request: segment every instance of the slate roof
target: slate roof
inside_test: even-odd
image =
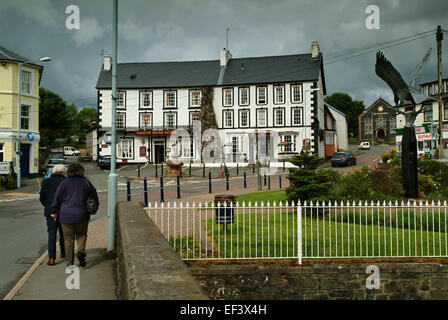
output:
[[[117,68],[117,88],[124,89],[189,87],[217,86],[221,69],[219,60],[210,60],[208,61],[165,62],[131,63],[118,63]],[[325,93],[325,85],[323,71],[322,55],[317,59],[312,59],[310,54],[298,54],[294,55],[242,58],[231,58],[227,64],[221,86],[244,85],[270,83],[309,81],[318,81],[319,73],[322,72],[323,88]],[[101,70],[96,87],[98,89],[111,89],[111,73],[113,72]],[[136,75],[132,79],[130,75]]]
[[[26,62],[30,60],[28,59],[23,57],[12,51],[1,46],[0,47],[0,61],[7,61]],[[44,67],[40,65],[35,63],[30,63],[28,64],[32,65],[43,68]]]

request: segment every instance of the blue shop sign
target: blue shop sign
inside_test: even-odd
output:
[[[33,141],[34,139],[34,134],[33,133],[29,133],[27,134],[27,138],[29,141]]]

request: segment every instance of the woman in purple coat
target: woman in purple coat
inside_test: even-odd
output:
[[[78,163],[73,163],[68,166],[67,173],[68,178],[60,184],[54,196],[50,210],[53,219],[59,218],[61,223],[64,237],[65,250],[67,266],[74,265],[74,241],[76,236],[78,248],[77,257],[79,261],[79,266],[86,267],[86,247],[88,224],[90,219],[90,215],[87,211],[86,206],[86,201],[89,194],[99,205],[99,201],[96,189],[84,176],[84,167]]]

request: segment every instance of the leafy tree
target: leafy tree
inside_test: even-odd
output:
[[[333,183],[335,182],[337,175],[334,171],[317,169],[318,166],[324,159],[310,153],[301,151],[300,155],[293,156],[290,161],[299,168],[291,168],[287,177],[290,181],[290,185],[286,190],[287,200],[296,202],[300,200],[302,202],[309,200],[325,197],[329,192]]]
[[[96,121],[97,119],[97,112],[96,108],[84,108],[78,112],[74,118],[74,123],[72,135],[74,135],[78,137],[81,144],[85,144],[85,135],[89,128],[92,121]]]
[[[69,137],[72,129],[74,118],[77,112],[75,105],[69,105],[58,95],[44,88],[40,88],[39,91],[40,98],[39,113],[39,127],[41,139],[39,145],[51,148],[57,146],[56,139],[64,139]]]
[[[349,136],[358,136],[359,131],[359,127],[358,116],[365,110],[365,106],[363,101],[356,100],[352,100],[351,96],[345,93],[341,93],[337,92],[325,98],[325,102],[329,104],[347,115],[348,119],[348,126]]]

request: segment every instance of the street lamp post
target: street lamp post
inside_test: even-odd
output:
[[[18,62],[18,119],[17,128],[18,126],[17,135],[17,147],[16,151],[17,163],[17,188],[21,188],[21,132],[21,116],[22,110],[21,106],[22,78],[22,64],[28,64],[35,63],[32,61],[26,61],[24,62]],[[42,57],[39,61],[43,62],[47,62],[51,61],[51,57]]]

